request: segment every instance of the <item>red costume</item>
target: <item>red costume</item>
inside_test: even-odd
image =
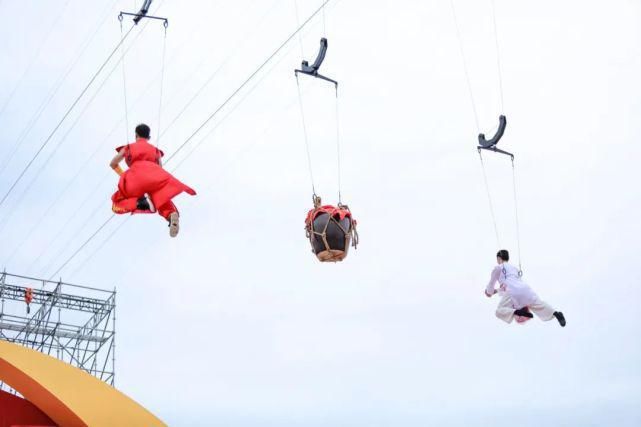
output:
[[[120,177],[117,190],[112,197],[112,209],[116,214],[135,213],[138,199],[146,194],[148,194],[158,213],[167,219],[171,213],[178,211],[171,200],[181,192],[185,192],[191,195],[196,195],[195,191],[178,180],[160,166],[160,159],[165,155],[162,151],[150,144],[147,139],[139,138],[135,142],[115,149],[120,153],[124,148],[124,158],[128,168]]]

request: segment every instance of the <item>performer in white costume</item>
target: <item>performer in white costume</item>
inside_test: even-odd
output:
[[[541,300],[535,292],[525,283],[521,279],[517,268],[508,263],[509,259],[509,254],[507,250],[500,250],[497,254],[497,261],[498,265],[493,269],[490,281],[486,287],[485,294],[488,298],[497,293],[502,297],[496,310],[496,317],[510,324],[514,318],[526,320],[533,317],[532,313],[536,314],[541,320],[546,321],[556,318],[562,327],[566,326],[566,321],[562,312],[557,311],[548,304]],[[497,281],[500,285],[499,289],[494,288]]]

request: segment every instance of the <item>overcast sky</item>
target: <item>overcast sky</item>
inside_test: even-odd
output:
[[[116,385],[171,425],[270,426],[592,426],[641,424],[641,324],[635,304],[641,299],[639,167],[641,122],[641,4],[637,0],[540,2],[495,0],[507,130],[500,146],[515,153],[524,277],[542,298],[566,314],[567,328],[535,319],[526,325],[506,325],[493,316],[498,300],[482,296],[499,244],[517,254],[510,162],[506,157],[485,155],[488,178],[497,216],[500,244],[496,241],[475,142],[477,131],[449,0],[423,1],[334,0],[301,32],[304,58],[314,60],[321,35],[330,40],[323,72],[341,82],[339,95],[343,201],[349,204],[357,221],[362,243],[342,264],[318,264],[302,230],[312,195],[293,70],[302,60],[298,38],[293,40],[165,166],[198,191],[198,197],[180,196],[181,233],[172,240],[160,216],[118,216],[55,276],[69,282],[118,290]],[[146,121],[157,141],[163,27],[157,21],[136,27],[125,43],[128,114],[125,121],[122,71],[115,55],[0,208],[0,265],[13,273],[48,278],[108,219],[117,178],[107,167],[116,147],[132,137],[135,124]],[[0,176],[0,192],[4,194],[120,39],[117,11],[141,6],[132,0],[0,1],[0,112],[0,168],[17,146],[15,154]],[[156,0],[150,12],[169,17],[160,147],[171,155],[297,27],[294,0],[181,1]],[[492,134],[501,112],[491,1],[454,0],[481,130]],[[334,99],[332,86],[304,77],[301,82],[316,189],[327,203],[337,202]],[[319,7],[321,0],[298,0],[301,21]]]

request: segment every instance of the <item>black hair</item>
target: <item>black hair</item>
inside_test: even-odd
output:
[[[507,250],[503,249],[497,252],[496,256],[504,261],[509,261],[509,253]]]
[[[135,131],[138,136],[142,138],[149,139],[150,137],[150,128],[148,125],[144,124],[140,124],[136,126]]]

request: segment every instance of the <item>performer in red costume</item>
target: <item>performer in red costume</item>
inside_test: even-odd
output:
[[[150,135],[150,128],[145,124],[140,124],[135,128],[136,142],[116,148],[118,154],[112,159],[110,166],[120,177],[117,190],[112,197],[112,211],[118,214],[131,213],[152,213],[157,212],[169,222],[170,237],[175,237],[179,230],[179,213],[171,199],[183,192],[193,195],[197,194],[194,190],[181,182],[162,168],[161,158],[165,155],[162,151],[149,143]],[[125,172],[119,165],[122,160],[126,161],[128,168]]]

